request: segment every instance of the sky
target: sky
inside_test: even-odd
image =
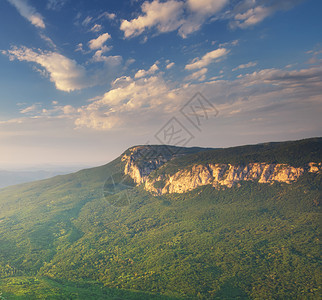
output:
[[[169,144],[181,146],[224,147],[273,141],[283,141],[322,136],[322,1],[317,0],[92,0],[0,0],[0,168],[22,165],[56,164],[61,165],[83,164],[97,165],[109,162],[131,146],[147,144]]]

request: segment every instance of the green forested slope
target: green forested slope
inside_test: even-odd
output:
[[[110,205],[116,195],[104,196],[103,185],[110,175],[119,174],[123,166],[119,158],[108,165],[42,181],[0,190],[0,290],[6,299],[112,299],[178,299],[182,298],[201,299],[318,299],[321,295],[321,263],[319,234],[320,230],[321,174],[306,174],[293,184],[262,184],[243,182],[240,187],[216,191],[210,185],[185,194],[176,194],[154,197],[139,187],[127,190],[132,204],[118,208]],[[302,152],[300,160],[316,161],[320,154],[321,139],[287,143],[273,155],[279,159],[283,157],[296,158]],[[227,156],[232,159],[243,153],[251,160],[250,152],[255,160],[264,153],[274,152],[269,144],[253,152],[241,148],[229,149]],[[218,150],[211,150],[176,159],[186,162],[187,167],[192,160],[199,161],[218,160]]]

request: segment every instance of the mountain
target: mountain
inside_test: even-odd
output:
[[[136,184],[144,184],[144,189],[158,195],[173,193],[184,193],[192,190],[200,186],[211,185],[217,189],[225,186],[230,188],[241,181],[256,181],[259,183],[268,183],[281,182],[290,183],[296,181],[306,172],[313,173],[319,173],[322,169],[322,164],[313,161],[320,159],[319,154],[320,149],[317,147],[315,154],[310,149],[310,157],[305,158],[308,162],[303,162],[299,163],[292,153],[289,157],[278,158],[277,154],[282,152],[281,144],[275,145],[266,145],[261,151],[268,152],[268,158],[262,152],[260,157],[249,156],[249,153],[254,151],[257,147],[248,147],[247,152],[239,155],[239,157],[234,157],[217,158],[222,154],[227,153],[227,150],[223,150],[204,151],[198,154],[182,157],[173,161],[175,157],[161,153],[155,154],[147,160],[142,163],[140,161],[141,152],[146,151],[147,147],[133,147],[121,158],[125,163],[124,174],[128,175],[133,179]],[[149,152],[153,153],[153,147],[150,147]],[[289,164],[297,165],[299,167],[294,167]],[[233,151],[238,151],[238,148],[234,148]],[[242,147],[244,152],[246,147]],[[289,159],[293,156],[292,160]]]
[[[47,179],[59,175],[67,174],[75,171],[84,168],[84,166],[58,166],[47,165],[43,166],[30,166],[23,168],[16,168],[7,170],[5,169],[0,169],[0,188],[18,184],[30,182],[38,180]]]
[[[253,145],[222,149],[182,148],[170,146],[136,146],[127,150],[118,158],[106,165],[44,180],[5,188],[0,191],[0,291],[4,299],[249,299],[318,299],[321,295],[321,260],[319,234],[320,230],[322,137],[298,141]]]
[[[15,185],[28,182],[45,179],[58,175],[63,174],[59,172],[41,171],[16,171],[0,170],[0,188],[6,187],[11,185]]]

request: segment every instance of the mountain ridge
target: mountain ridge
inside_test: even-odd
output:
[[[316,173],[322,171],[322,157],[313,155],[310,159],[317,159],[317,161],[308,161],[297,168],[285,163],[276,163],[272,158],[259,155],[255,162],[247,162],[247,158],[241,157],[242,162],[236,165],[229,163],[218,163],[215,155],[227,149],[195,149],[193,154],[182,151],[182,149],[175,149],[165,146],[135,146],[130,148],[121,156],[121,160],[125,163],[124,174],[130,176],[137,185],[143,184],[144,188],[148,191],[160,195],[167,193],[184,193],[200,186],[210,184],[216,188],[225,187],[231,187],[242,180],[256,180],[260,183],[268,183],[279,182],[290,183],[295,181],[306,172]],[[187,166],[190,168],[178,171],[173,174],[165,172],[158,172],[158,169],[167,168],[167,164],[183,165],[172,161],[178,158],[184,160],[186,155],[202,155],[205,151],[212,154],[214,160],[209,163],[199,161]],[[321,139],[316,138],[295,142],[268,143],[227,148],[234,151],[242,149],[261,148],[260,151],[268,151],[264,148],[277,148],[281,145],[285,146],[285,144],[311,143],[310,148],[319,148],[318,153],[321,153]],[[288,162],[293,157],[290,155],[287,158]],[[260,161],[261,157],[263,159],[273,162]],[[246,155],[242,152],[241,156]],[[173,151],[173,155],[169,154]]]
[[[321,172],[310,172],[307,163],[321,161],[321,138],[276,145],[250,146],[227,150],[219,149],[213,150],[187,149],[185,154],[177,152],[181,148],[170,148],[170,154],[167,146],[144,146],[150,149],[154,147],[163,150],[139,156],[131,162],[141,168],[155,168],[145,177],[153,180],[161,176],[191,171],[194,165],[206,165],[210,163],[244,165],[265,159],[272,164],[284,164],[292,160],[295,168],[306,168],[303,174],[290,184],[279,182],[261,184],[256,180],[241,180],[230,188],[215,188],[212,184],[202,185],[184,193],[153,194],[124,173],[127,162],[124,156],[129,157],[132,147],[108,164],[36,182],[0,189],[0,291],[6,299],[123,299],[282,299],[316,299],[320,292],[320,266],[321,258],[319,244],[322,176]],[[156,164],[152,159],[158,159],[162,163]],[[119,203],[119,199],[131,200]]]

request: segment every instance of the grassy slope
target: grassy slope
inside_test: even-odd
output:
[[[4,189],[0,193],[0,289],[7,299],[34,298],[44,299],[45,294],[50,299],[134,299],[153,299],[151,295],[139,294],[130,291],[147,291],[157,295],[163,294],[169,297],[178,297],[230,299],[234,298],[245,299],[295,298],[312,299],[317,298],[319,291],[320,261],[318,236],[321,193],[321,175],[308,174],[292,185],[261,185],[247,182],[238,187],[219,191],[206,187],[187,194],[153,197],[139,188],[131,190],[132,205],[116,209],[109,205],[109,199],[103,197],[103,182],[112,174],[118,173],[122,167],[119,159],[105,166],[34,183]],[[320,148],[311,146],[322,144],[313,140],[296,146],[309,161],[321,154]],[[200,162],[203,152],[185,159],[187,164],[193,159]],[[211,159],[209,150],[203,160]],[[234,153],[240,157],[241,147]],[[294,152],[289,146],[283,151]],[[233,150],[228,150],[229,155],[233,156]]]

